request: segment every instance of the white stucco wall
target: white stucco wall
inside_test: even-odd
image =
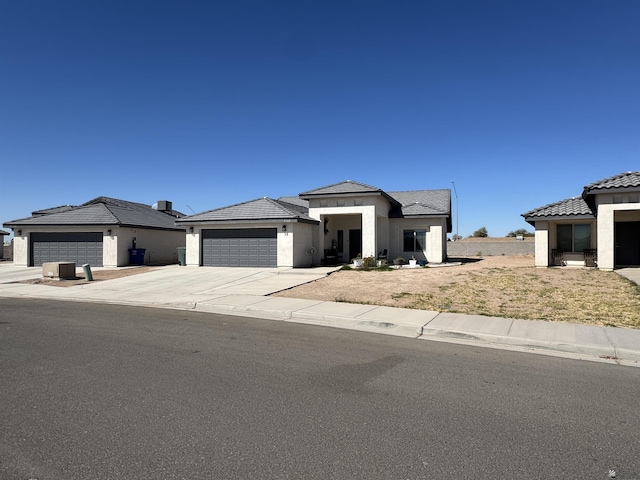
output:
[[[321,251],[330,248],[332,239],[336,239],[335,232],[341,229],[345,231],[345,246],[344,251],[345,259],[349,255],[348,240],[348,229],[360,229],[362,237],[361,253],[362,257],[376,256],[381,249],[389,247],[380,245],[380,231],[388,231],[388,225],[386,221],[391,206],[388,200],[379,195],[353,196],[339,196],[334,198],[318,199],[312,199],[309,203],[309,216],[320,221],[320,229],[324,229],[324,217],[328,216],[330,220],[329,227],[330,233],[320,239]],[[349,219],[348,223],[340,219],[344,216]],[[382,225],[378,225],[380,221],[384,221]],[[359,227],[357,220],[359,216]],[[345,228],[340,228],[341,224]]]
[[[319,247],[320,226],[306,223],[296,223],[291,224],[292,235],[287,232],[280,232],[278,238],[279,253],[278,254],[278,267],[305,267],[313,265],[318,266],[322,258],[322,252]],[[287,257],[283,256],[282,261],[280,255],[280,243],[283,239],[283,246],[287,245],[286,250],[294,253],[290,262]],[[317,249],[316,255],[312,256],[309,253],[309,248],[313,246]]]
[[[29,266],[29,257],[28,259],[29,251],[29,233],[24,231],[20,237],[14,230],[14,243],[13,262],[14,266],[24,267]]]
[[[189,232],[189,227],[187,227],[185,242],[184,246],[186,247],[186,257],[185,257],[187,266],[201,266],[200,258],[201,238],[201,234],[202,226],[193,226],[193,232]]]
[[[631,221],[639,216],[637,212],[640,212],[640,203],[598,203],[598,213],[597,232],[598,238],[598,268],[605,270],[613,270],[615,266],[615,221]]]
[[[545,221],[537,221],[535,224],[535,267],[548,267],[550,258],[549,231],[549,222]]]
[[[430,263],[443,263],[446,259],[446,220],[438,218],[427,219],[423,218],[419,219],[408,219],[390,219],[390,246],[388,258],[390,262],[401,255],[407,261],[413,256],[418,260],[424,260]],[[404,244],[403,235],[403,230],[426,230],[426,244],[424,252],[407,252],[403,251]]]
[[[106,246],[115,241],[117,252],[117,266],[122,266],[129,265],[129,251],[133,246],[133,237],[136,237],[136,248],[141,249],[145,249],[144,264],[174,264],[178,263],[177,252],[177,247],[181,246],[185,246],[185,235],[184,231],[170,231],[136,228],[122,228],[112,229],[112,238],[107,237],[103,239],[105,247],[105,254],[107,253]],[[113,264],[107,265],[105,260],[105,266],[114,266]],[[113,252],[112,246],[109,252]]]
[[[22,228],[22,236],[17,236],[14,245],[14,266],[28,266],[31,260],[29,257],[30,253],[29,242],[31,232],[94,232],[103,234],[103,266],[108,267],[124,266],[129,265],[129,254],[128,250],[131,246],[131,237],[137,236],[137,248],[145,248],[145,264],[177,263],[177,246],[184,246],[184,233],[179,231],[165,231],[145,229],[136,229],[117,227],[61,226],[59,227],[39,227],[30,229]],[[111,235],[108,235],[107,231],[111,229]]]
[[[261,222],[202,225],[194,226],[193,234],[186,230],[186,238],[182,237],[186,248],[186,260],[187,266],[201,266],[201,231],[211,229],[266,228],[275,228],[277,232],[277,267],[303,267],[310,266],[312,258],[308,252],[309,247],[316,246],[318,253],[314,258],[315,264],[319,266],[321,255],[320,250],[317,245],[318,225],[299,222],[285,221],[274,222]],[[281,230],[283,225],[287,227],[286,231]]]

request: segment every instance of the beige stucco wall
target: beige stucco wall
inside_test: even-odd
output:
[[[535,224],[535,267],[548,267],[550,262],[550,252],[551,250],[549,246],[549,222],[545,221],[537,221]]]
[[[137,228],[122,228],[112,229],[112,237],[107,236],[103,239],[105,248],[104,247],[105,258],[107,251],[107,244],[112,245],[109,247],[110,257],[110,264],[104,263],[105,266],[114,266],[112,257],[114,250],[117,257],[117,266],[122,266],[129,265],[129,249],[133,247],[133,237],[136,237],[136,248],[141,249],[145,249],[144,264],[173,264],[178,263],[177,254],[177,247],[185,246],[185,235],[184,231],[167,231]]]
[[[193,232],[189,232],[190,227],[187,227],[185,241],[186,253],[185,251],[186,256],[185,257],[187,266],[200,266],[201,262],[200,261],[201,234],[202,226],[193,226]]]
[[[22,236],[18,236],[14,230],[14,243],[13,262],[14,266],[25,267],[29,265],[29,257],[28,259],[29,251],[29,233],[23,230]]]

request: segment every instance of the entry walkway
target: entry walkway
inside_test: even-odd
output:
[[[639,285],[640,287],[640,267],[630,267],[628,268],[623,268],[615,270],[615,272]]]
[[[172,266],[161,267],[150,272],[106,281],[98,281],[70,287],[62,287],[12,282],[41,277],[41,268],[22,268],[3,262],[0,266],[0,297],[23,298],[93,302],[190,310],[202,312],[237,315],[267,319],[321,325],[416,338],[539,353],[629,365],[640,366],[640,330],[632,329],[489,317],[336,302],[273,297],[269,294],[322,278],[336,269],[327,267],[308,269],[201,268]]]

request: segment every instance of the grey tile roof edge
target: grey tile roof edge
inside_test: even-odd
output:
[[[58,213],[70,210],[74,208],[77,208],[77,206],[69,205],[60,205],[62,206],[53,207],[45,209],[37,210],[32,212],[32,216],[52,214],[53,213]]]
[[[400,205],[395,198],[391,197],[388,193],[381,189],[367,184],[350,180],[336,183],[326,186],[300,193],[299,197],[330,197],[346,195],[373,194],[378,194],[384,197],[393,205]],[[352,189],[342,187],[354,185]]]
[[[92,218],[83,219],[76,216],[79,212],[82,213],[86,210],[100,208],[98,205],[90,205],[88,206],[79,206],[69,210],[57,213],[53,213],[45,215],[37,215],[5,223],[5,225],[28,225],[39,226],[72,225],[76,224],[81,225],[118,225],[117,218],[102,205],[103,211],[109,217],[109,221],[103,220],[95,220],[95,213]]]
[[[432,190],[417,190],[388,192],[402,206],[402,215],[419,215],[436,216],[451,215],[451,191],[448,189],[436,189]],[[410,213],[410,210],[413,210],[416,205],[422,207],[422,212]]]
[[[591,183],[585,186],[583,190],[583,197],[596,191],[621,188],[640,188],[640,171],[634,172],[628,171]]]
[[[266,197],[255,199],[226,206],[210,210],[181,218],[176,220],[176,225],[196,223],[214,223],[240,221],[250,221],[263,220],[267,221],[294,220],[298,220],[313,223],[320,223],[316,220],[294,208],[295,205]],[[283,216],[262,216],[258,214],[250,218],[240,218],[232,216],[219,218],[212,218],[208,215],[226,210],[230,210],[237,207],[246,206],[259,202],[266,202],[270,205],[283,212]]]
[[[43,215],[36,215],[22,219],[14,220],[6,223],[6,225],[45,226],[97,225],[104,226],[121,226],[169,230],[182,230],[174,225],[176,217],[165,212],[155,210],[150,205],[105,197],[98,197],[76,207],[62,211]]]
[[[10,235],[10,232],[7,232],[3,230],[0,230],[0,235]]]
[[[299,197],[308,196],[330,195],[352,193],[384,193],[380,188],[352,180],[343,181],[299,193]],[[339,188],[348,185],[352,185],[355,187],[351,190],[342,188]]]
[[[521,214],[527,222],[531,221],[557,218],[572,217],[595,218],[594,212],[584,200],[580,197],[573,197],[555,202],[536,208]],[[562,208],[571,207],[569,210],[563,212]]]
[[[96,204],[103,204],[106,206],[117,206],[123,208],[139,209],[151,211],[167,215],[171,217],[183,217],[185,214],[176,210],[172,209],[170,214],[169,212],[154,209],[151,205],[138,202],[134,202],[105,196],[99,196],[79,206],[85,206]]]

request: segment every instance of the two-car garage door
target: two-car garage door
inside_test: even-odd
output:
[[[46,262],[75,262],[77,266],[88,264],[95,266],[103,266],[103,237],[102,233],[90,232],[59,232],[55,233],[49,232],[34,232],[30,234],[32,266],[40,266]]]
[[[277,267],[277,228],[253,228],[251,229],[211,229],[202,231],[202,266],[237,267]]]

